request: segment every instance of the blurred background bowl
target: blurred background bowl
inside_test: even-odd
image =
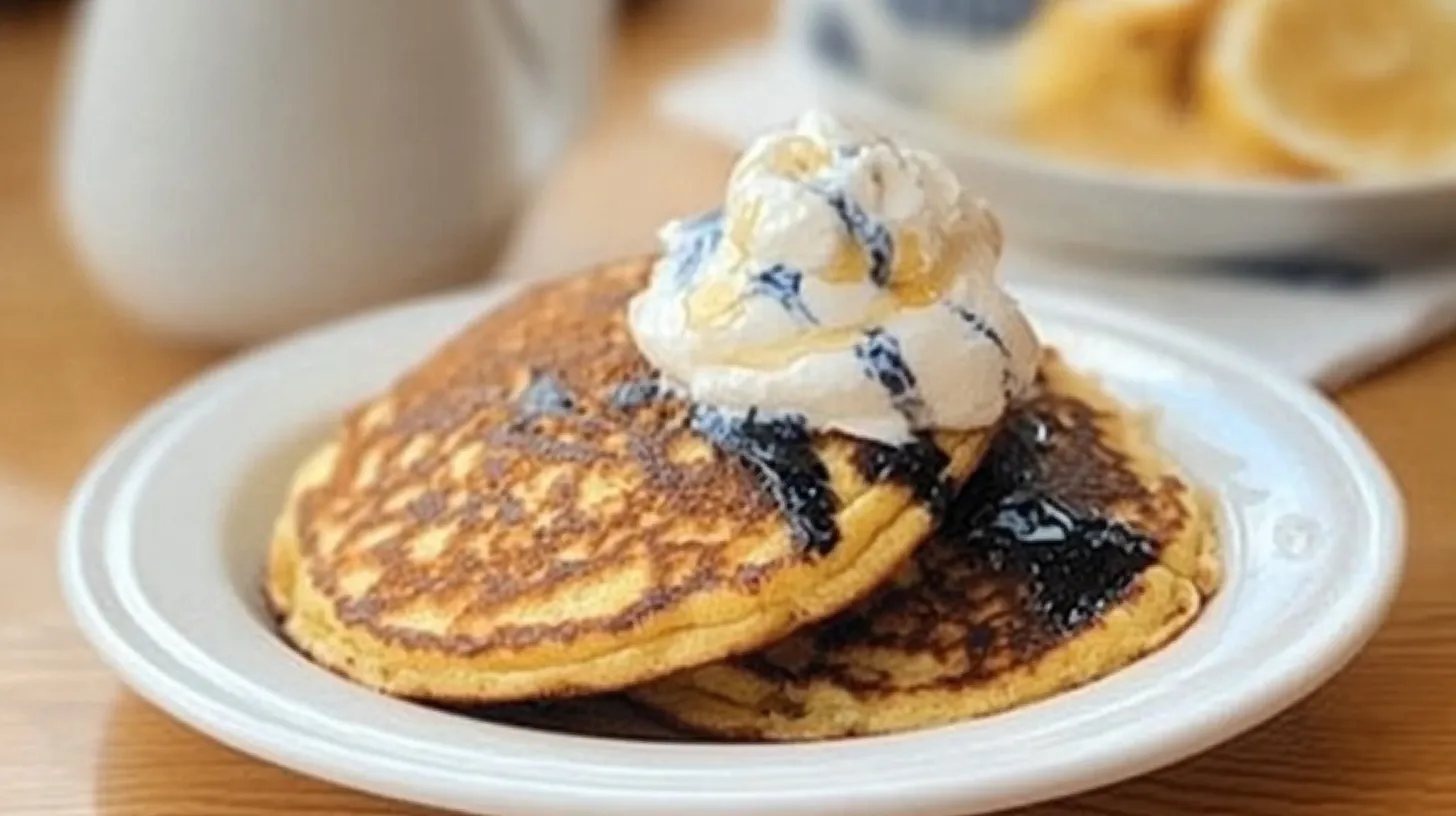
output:
[[[1188,179],[1060,158],[952,120],[933,109],[929,101],[954,97],[960,105],[955,115],[994,119],[1004,102],[1016,39],[1043,0],[785,0],[780,4],[779,35],[785,47],[806,64],[820,98],[834,111],[901,135],[944,157],[972,189],[993,203],[1011,235],[1020,241],[1131,254],[1205,259],[1310,258],[1381,262],[1428,255],[1456,244],[1456,177],[1370,182]]]

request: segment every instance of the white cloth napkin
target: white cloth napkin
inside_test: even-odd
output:
[[[1456,328],[1456,262],[1374,271],[1367,275],[1321,280],[1291,280],[1141,259],[1055,254],[1028,245],[1010,247],[1004,266],[1011,287],[1022,281],[1046,284],[1147,313],[1239,347],[1296,376],[1332,389],[1362,377]],[[767,128],[790,121],[817,100],[812,81],[797,62],[772,45],[739,45],[685,71],[658,89],[654,104],[665,117],[703,132],[736,149]]]

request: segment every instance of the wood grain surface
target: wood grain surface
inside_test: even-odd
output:
[[[67,490],[90,456],[147,403],[222,357],[224,353],[172,347],[129,328],[90,294],[53,219],[48,180],[50,136],[67,20],[65,5],[31,3],[28,12],[0,14],[0,813],[129,816],[293,816],[297,814],[413,814],[425,811],[332,787],[239,755],[176,724],[124,689],[89,650],[69,623],[53,575],[54,537]],[[1411,543],[1408,576],[1391,618],[1367,650],[1333,682],[1270,724],[1211,752],[1160,773],[1082,797],[1033,809],[1028,814],[1248,813],[1274,816],[1456,813],[1456,389],[1456,339],[1450,340],[1338,396],[1397,474],[1409,500]],[[638,5],[624,24],[604,107],[586,139],[574,150],[525,214],[503,274],[541,275],[652,246],[655,226],[672,214],[709,204],[731,159],[720,147],[651,119],[647,98],[653,81],[720,44],[761,34],[768,20],[765,2],[662,0]]]

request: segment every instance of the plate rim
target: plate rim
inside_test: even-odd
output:
[[[1033,318],[1071,314],[1131,342],[1146,346],[1153,338],[1199,364],[1224,368],[1292,405],[1339,457],[1361,492],[1377,546],[1386,551],[1380,580],[1367,585],[1353,619],[1302,661],[1285,656],[1283,669],[1257,694],[1233,694],[1238,717],[1219,717],[1216,728],[1194,716],[1183,716],[1139,744],[1113,751],[1093,745],[1026,769],[1016,766],[996,785],[971,788],[949,776],[920,780],[912,791],[893,779],[848,792],[807,790],[794,797],[781,791],[709,791],[714,801],[691,792],[515,783],[479,769],[477,778],[492,780],[492,808],[537,813],[595,813],[612,804],[665,815],[689,806],[705,813],[809,807],[833,798],[845,813],[893,812],[898,807],[927,812],[964,812],[971,797],[971,807],[1006,807],[1066,795],[1145,773],[1194,754],[1264,721],[1318,687],[1352,658],[1380,625],[1398,587],[1404,560],[1404,504],[1386,467],[1353,424],[1323,396],[1242,353],[1161,322],[1050,288],[1018,285]],[[251,351],[191,380],[154,405],[108,445],[73,491],[62,529],[59,574],[72,615],[92,645],[127,684],[171,716],[245,753],[350,787],[446,807],[470,808],[469,790],[448,795],[432,785],[451,786],[449,776],[427,783],[427,767],[414,767],[404,779],[369,770],[369,758],[344,754],[330,759],[331,745],[304,745],[286,726],[270,738],[259,731],[271,727],[254,714],[218,711],[215,698],[160,670],[108,621],[90,593],[83,566],[86,535],[106,483],[189,403],[229,380],[266,367],[277,355],[293,355],[376,323],[453,307],[472,314],[492,307],[521,287],[517,285],[489,285],[468,293],[421,299],[322,326]],[[1199,705],[1198,710],[1222,707],[1217,696]]]

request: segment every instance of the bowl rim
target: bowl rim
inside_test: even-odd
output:
[[[959,126],[930,110],[904,102],[870,84],[822,65],[807,55],[792,55],[807,73],[813,85],[832,100],[851,105],[850,115],[894,122],[894,128],[949,158],[988,164],[1043,181],[1068,183],[1150,195],[1199,197],[1217,204],[1247,203],[1254,201],[1296,205],[1382,202],[1393,198],[1456,194],[1456,173],[1351,180],[1302,180],[1190,178],[1136,171],[1090,162],[1081,162],[1031,150],[1010,141]]]

